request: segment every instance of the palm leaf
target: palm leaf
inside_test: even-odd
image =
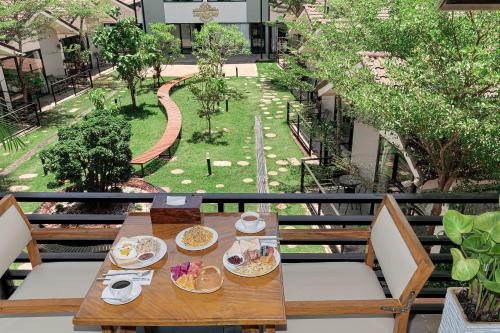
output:
[[[8,122],[0,118],[0,143],[4,148],[5,150],[9,151],[16,150],[24,146],[24,144],[21,139],[16,136],[17,129],[15,125]]]

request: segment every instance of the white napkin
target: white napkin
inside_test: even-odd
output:
[[[176,206],[185,205],[186,201],[186,197],[184,196],[167,196],[167,205]]]
[[[151,284],[154,272],[153,270],[150,270],[150,273],[146,275],[142,276],[134,274],[127,275],[123,275],[107,276],[110,280],[106,280],[103,281],[103,285],[107,285],[109,284],[111,279],[115,278],[116,277],[123,277],[132,278],[133,281],[141,285],[149,285]],[[110,270],[106,273],[108,274],[119,273],[130,273],[134,272],[138,273],[143,272],[148,270]]]

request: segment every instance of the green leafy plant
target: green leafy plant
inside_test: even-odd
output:
[[[484,213],[478,216],[464,215],[454,210],[448,210],[443,217],[444,230],[449,239],[460,247],[450,249],[453,258],[452,279],[463,282],[470,282],[467,291],[467,301],[475,306],[472,311],[466,311],[469,320],[478,321],[498,320],[500,309],[500,211]]]

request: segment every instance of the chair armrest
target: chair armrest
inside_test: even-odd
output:
[[[358,229],[350,228],[352,229],[280,229],[279,233],[281,240],[292,241],[308,241],[306,240],[323,241],[340,240],[349,239],[357,239],[368,240],[370,236],[370,228]]]
[[[10,300],[0,300],[0,314],[14,314],[47,313],[76,313],[84,299],[80,298],[68,298],[64,299],[44,299]]]
[[[120,228],[76,228],[72,229],[66,228],[44,228],[40,229],[32,229],[32,235],[33,239],[38,240],[61,240],[72,239],[76,240],[81,239],[88,240],[86,239],[99,240],[114,240],[118,234]]]
[[[312,316],[327,315],[350,314],[377,314],[400,313],[400,311],[396,310],[402,308],[402,304],[396,299],[382,299],[378,300],[338,300],[316,301],[285,301],[286,315],[289,316]]]

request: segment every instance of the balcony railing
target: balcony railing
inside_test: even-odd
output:
[[[321,194],[227,194],[201,194],[204,204],[216,205],[218,213],[233,210],[242,212],[251,205],[262,203],[275,204],[279,203],[294,204],[337,204],[344,203],[377,205],[383,200],[383,193],[351,194],[347,193]],[[279,215],[279,226],[319,226],[321,229],[305,229],[302,237],[285,233],[280,234],[282,246],[291,245],[306,245],[315,244],[335,246],[350,245],[365,245],[367,240],[349,238],[333,240],[329,237],[330,230],[320,227],[341,228],[348,226],[369,226],[374,215],[327,216]],[[14,194],[18,202],[65,202],[108,203],[148,203],[153,201],[155,193],[60,193],[23,192]],[[452,281],[448,267],[452,260],[451,255],[443,249],[442,253],[431,253],[431,258],[437,266],[426,286],[413,306],[414,311],[424,313],[440,312],[447,285]],[[462,205],[481,205],[498,203],[498,192],[450,194],[433,193],[423,194],[393,194],[399,204],[432,204],[436,203]],[[126,215],[84,214],[27,214],[31,224],[78,224],[82,225],[89,224],[121,225]],[[363,250],[351,253],[282,253],[282,262],[301,262],[364,261],[364,254]],[[106,252],[79,252],[75,253],[63,252],[42,252],[42,260],[46,262],[63,261],[99,261],[105,258]],[[77,240],[65,240],[63,234],[57,239],[51,238],[39,241],[39,245],[56,244],[79,246],[87,246],[99,244],[112,244],[113,238],[110,233],[109,237],[91,241]],[[11,269],[2,277],[1,284],[4,294],[10,294],[15,287],[15,281],[24,279],[29,272],[28,270]],[[413,227],[441,226],[442,216],[407,216],[408,220]],[[436,245],[448,246],[452,244],[445,235],[420,235],[419,238],[423,245],[428,247]],[[28,255],[23,253],[17,258],[16,263],[28,262]],[[382,272],[378,272],[379,279],[383,280]],[[6,193],[0,193],[1,199]],[[385,293],[389,294],[388,288]]]

